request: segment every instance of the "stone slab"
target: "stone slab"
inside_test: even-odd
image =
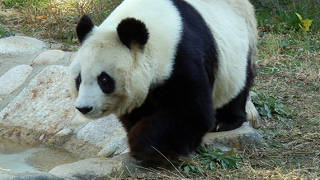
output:
[[[75,113],[71,96],[68,90],[68,80],[69,72],[67,67],[61,66],[49,66],[32,79],[27,87],[4,108],[0,113],[0,123],[2,126],[19,127],[32,130],[36,132],[43,132],[43,137],[39,136],[39,141],[45,141],[67,126],[69,121],[73,118]],[[20,134],[17,131],[16,134]]]
[[[234,130],[229,131],[217,132],[208,133],[205,135],[203,139],[202,144],[208,147],[213,149],[221,147],[235,148],[241,150],[245,149],[247,147],[266,147],[267,145],[264,140],[262,136],[254,129],[250,126],[249,122],[245,122],[242,126]]]

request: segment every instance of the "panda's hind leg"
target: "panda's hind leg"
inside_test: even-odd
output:
[[[251,62],[251,51],[249,51],[248,58],[247,72],[246,81],[245,85],[241,92],[230,102],[222,107],[216,110],[216,119],[217,123],[215,128],[211,131],[226,131],[235,129],[239,127],[245,122],[247,121],[247,116],[245,108],[249,94],[250,89],[253,83],[254,75],[253,68]]]

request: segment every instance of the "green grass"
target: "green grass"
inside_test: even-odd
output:
[[[316,32],[320,32],[320,0],[251,0],[255,6],[257,11],[257,16],[259,27],[265,31],[284,32],[284,33],[288,30],[299,30],[299,20],[295,13],[301,14],[303,18],[308,18],[313,20],[313,23],[311,27],[311,31]]]

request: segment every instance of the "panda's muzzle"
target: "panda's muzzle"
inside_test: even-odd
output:
[[[78,109],[81,113],[85,115],[86,114],[92,111],[93,107],[76,107],[76,109]]]

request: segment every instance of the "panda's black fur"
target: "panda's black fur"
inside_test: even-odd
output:
[[[139,159],[150,158],[154,154],[158,154],[153,148],[167,155],[179,154],[186,155],[193,151],[199,145],[204,134],[214,127],[215,123],[215,114],[211,96],[214,78],[214,73],[213,64],[217,65],[217,54],[215,50],[215,42],[208,27],[200,15],[194,8],[183,1],[177,0],[172,0],[179,11],[183,21],[183,30],[182,37],[179,43],[172,74],[165,83],[150,90],[148,97],[144,104],[130,113],[120,118],[129,134],[130,147],[133,155]]]
[[[248,96],[249,90],[252,85],[254,76],[252,70],[252,51],[247,52],[248,56],[247,74],[245,86],[239,94],[233,99],[222,107],[215,110],[213,103],[212,96],[213,86],[218,68],[218,59],[217,44],[214,37],[205,21],[195,8],[183,0],[171,0],[178,10],[182,20],[182,29],[181,38],[178,44],[173,66],[173,70],[169,78],[160,84],[154,85],[150,88],[147,98],[141,106],[119,117],[128,134],[128,139],[132,156],[145,162],[156,160],[163,159],[162,155],[173,158],[182,155],[187,155],[193,152],[200,144],[203,136],[210,131],[222,131],[231,130],[240,127],[246,120],[246,115],[245,108]],[[131,41],[137,43],[142,47],[146,44],[149,36],[148,28],[141,21],[133,19],[125,19],[117,29],[120,39],[129,49]],[[91,31],[87,28],[92,28],[92,24],[85,18],[78,23],[77,32],[80,42],[84,42],[85,35]]]

